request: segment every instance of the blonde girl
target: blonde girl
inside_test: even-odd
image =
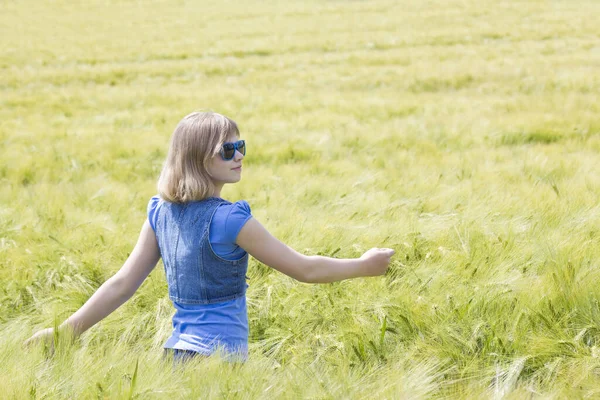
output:
[[[111,313],[131,297],[162,258],[167,280],[169,297],[174,306],[173,332],[164,345],[167,352],[173,352],[176,360],[198,355],[209,355],[220,349],[237,358],[246,359],[248,352],[248,325],[246,301],[246,274],[249,255],[261,262],[301,282],[316,283],[332,282],[356,277],[383,275],[387,269],[394,250],[385,248],[372,248],[356,259],[338,259],[320,256],[303,255],[276,239],[252,216],[250,206],[243,200],[232,203],[220,197],[223,185],[239,182],[247,146],[233,120],[214,112],[194,112],[184,117],[177,126],[172,136],[169,151],[158,182],[158,195],[151,198],[137,244],[120,270],[103,284],[82,307],[58,327],[78,336]],[[34,334],[25,344],[40,340],[51,342],[54,334],[54,328],[47,328]]]

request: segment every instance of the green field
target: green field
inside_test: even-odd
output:
[[[505,398],[598,398],[600,387],[600,1],[567,1],[235,1],[91,2],[0,0],[0,395],[1,399],[192,398],[286,399]],[[161,360],[163,343],[170,334],[172,312],[161,262],[131,300],[69,345],[61,344],[52,356],[40,346],[24,350],[20,344],[35,331],[64,321],[121,267],[136,241],[176,123],[194,110],[214,110],[235,119],[248,146],[241,183],[224,187],[223,198],[249,201],[254,216],[276,237],[302,253],[355,258],[371,247],[391,247],[397,251],[387,276],[319,285],[302,284],[251,259],[249,269],[250,359],[244,365],[231,365],[214,358],[177,371]]]

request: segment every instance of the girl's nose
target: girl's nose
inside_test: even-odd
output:
[[[240,152],[236,150],[235,153],[235,160],[238,161],[243,159],[244,157],[244,155]]]

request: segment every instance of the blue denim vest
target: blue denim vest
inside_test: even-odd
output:
[[[170,299],[175,302],[187,304],[211,304],[234,299],[243,296],[246,291],[246,275],[248,263],[248,253],[238,260],[226,260],[215,254],[209,240],[209,226],[214,213],[219,205],[223,203],[232,204],[221,198],[211,197],[201,201],[184,203],[182,204],[166,202],[159,209],[156,221],[156,236],[165,269]]]

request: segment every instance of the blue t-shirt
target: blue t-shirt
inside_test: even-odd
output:
[[[196,351],[202,354],[210,355],[218,345],[224,346],[226,351],[247,358],[248,326],[246,298],[243,296],[236,299],[214,304],[189,304],[173,303],[176,311],[173,317],[173,331],[171,336],[165,344],[163,348],[170,348]],[[227,260],[238,260],[247,253],[235,243],[240,230],[252,216],[250,207],[246,201],[239,201],[232,204],[223,204],[217,207],[209,226],[209,240],[215,254]],[[159,196],[153,196],[148,205],[148,219],[151,226],[155,232],[157,213],[163,201]]]

